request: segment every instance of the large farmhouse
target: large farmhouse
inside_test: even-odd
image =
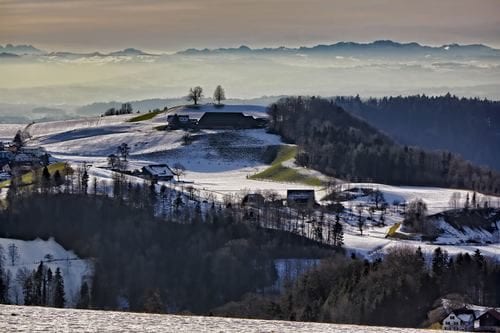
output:
[[[458,309],[451,312],[443,321],[443,330],[462,331],[472,331],[474,328],[475,315],[473,310],[465,309]]]
[[[453,310],[442,322],[442,326],[443,330],[457,331],[496,332],[500,332],[500,312],[493,308],[480,309],[464,307],[462,308]]]
[[[247,116],[240,112],[206,112],[200,119],[198,123],[198,128],[203,129],[247,129],[264,127],[266,123],[264,119],[255,118],[252,116]]]

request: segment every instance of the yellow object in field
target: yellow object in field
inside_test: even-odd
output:
[[[386,235],[386,239],[388,237],[393,237],[396,233],[400,226],[400,223],[396,223],[390,227]]]

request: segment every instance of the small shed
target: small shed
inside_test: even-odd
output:
[[[259,193],[250,193],[246,195],[245,195],[241,203],[243,207],[250,206],[259,207],[263,205],[265,201],[265,199],[263,195]]]
[[[197,123],[196,119],[191,119],[189,115],[182,115],[174,114],[172,115],[168,115],[167,118],[168,128],[173,129],[184,129],[191,128],[195,127]]]

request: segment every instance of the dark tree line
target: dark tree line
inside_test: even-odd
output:
[[[447,94],[443,96],[431,97],[425,95],[386,97],[378,99],[373,98],[362,100],[359,96],[353,97],[335,97],[335,103],[350,112],[361,117],[371,124],[389,135],[402,144],[414,145],[429,149],[447,150],[461,155],[468,160],[480,165],[486,165],[500,171],[500,155],[497,148],[500,144],[500,136],[498,136],[498,127],[500,127],[500,102],[476,98],[461,98]]]
[[[428,326],[434,319],[427,317],[438,299],[452,294],[465,302],[490,306],[500,306],[500,267],[497,262],[486,260],[478,250],[473,256],[466,253],[451,257],[439,247],[434,253],[430,263],[426,261],[420,249],[404,248],[393,248],[384,258],[370,262],[354,258],[336,257],[324,261],[315,269],[306,273],[278,297],[251,295],[239,302],[234,302],[217,309],[216,315],[247,316],[256,318],[327,322],[408,327]]]
[[[23,284],[22,287],[24,301],[24,305],[50,306],[63,308],[66,302],[65,297],[64,284],[64,280],[59,267],[58,267],[54,273],[41,262],[36,270],[21,279]]]
[[[152,193],[147,184],[137,193],[144,193],[137,200],[118,194],[126,189],[126,185],[121,183],[117,186],[117,197],[112,198],[101,195],[75,194],[51,191],[45,192],[18,193],[5,211],[0,212],[0,236],[27,239],[54,237],[64,248],[73,249],[81,258],[94,258],[95,274],[90,284],[82,287],[79,306],[106,309],[120,309],[126,300],[127,308],[137,311],[208,313],[211,309],[241,298],[245,293],[263,290],[277,279],[274,260],[278,258],[323,257],[332,251],[327,247],[294,234],[266,229],[239,222],[232,209],[219,209],[215,207],[204,212],[204,222],[200,223],[196,214],[178,214],[186,220],[175,224],[169,219],[156,218],[148,201],[142,202],[147,193]],[[35,287],[28,286],[27,290],[39,290]]]
[[[13,285],[17,282],[22,292],[22,298],[24,301],[23,305],[34,305],[41,306],[64,307],[66,302],[64,287],[64,280],[59,267],[56,269],[55,273],[41,261],[36,269],[31,271],[24,267],[17,270],[15,279],[11,276],[10,271],[6,269],[6,257],[4,249],[0,245],[0,304],[7,304],[20,302],[19,296],[16,291],[10,294],[9,290],[16,287]],[[9,264],[13,266],[19,256],[17,246],[13,243],[8,246],[8,253]]]
[[[109,116],[120,115],[129,114],[133,113],[133,109],[130,103],[125,103],[119,108],[121,109],[111,108],[105,111],[104,116]]]
[[[397,185],[410,185],[451,187],[469,189],[496,194],[500,193],[500,175],[489,169],[475,166],[458,156],[448,152],[431,152],[416,147],[402,146],[364,121],[347,112],[330,100],[312,97],[308,98],[291,97],[280,100],[269,107],[270,122],[269,127],[270,131],[280,134],[285,141],[299,145],[299,152],[296,159],[299,164],[319,170],[329,175],[356,181],[371,181]]]

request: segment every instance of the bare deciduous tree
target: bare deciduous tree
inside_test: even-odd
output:
[[[123,143],[117,148],[117,152],[120,157],[125,161],[127,161],[128,157],[130,153],[130,148],[127,143]]]
[[[185,167],[180,163],[178,162],[173,165],[172,170],[177,178],[177,181],[180,181],[180,177],[185,174]]]
[[[460,204],[461,197],[461,193],[459,192],[453,192],[451,196],[449,202],[449,206],[454,209],[458,209]]]
[[[364,207],[360,204],[356,206],[356,209],[358,213],[358,218],[357,225],[361,235],[363,235],[363,231],[366,223],[366,218],[362,216],[363,208]]]
[[[198,86],[197,86],[193,88],[190,88],[187,98],[188,101],[193,101],[196,106],[203,96],[203,91],[202,87]]]

